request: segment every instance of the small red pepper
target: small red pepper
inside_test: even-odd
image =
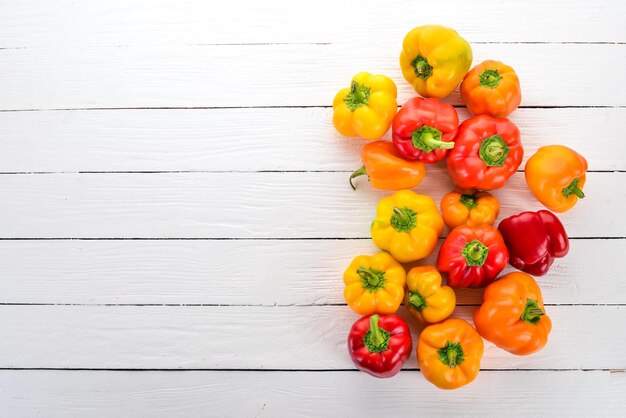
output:
[[[452,230],[442,245],[438,255],[437,264],[439,271],[448,274],[447,283],[450,287],[456,288],[477,287],[483,287],[493,282],[499,273],[506,267],[509,257],[504,241],[498,229],[490,225],[483,225],[475,227],[463,225]]]
[[[426,163],[433,163],[443,159],[454,146],[453,140],[457,133],[459,122],[458,115],[454,107],[435,98],[428,98],[414,97],[406,102],[394,118],[392,128],[392,136],[393,142],[400,155],[408,159],[422,161]]]
[[[510,254],[509,262],[513,267],[535,276],[541,276],[547,273],[555,258],[565,257],[569,250],[569,242],[567,234],[562,224],[554,214],[546,210],[541,210],[537,212],[524,212],[507,218],[500,222],[498,227],[503,237]]]
[[[352,360],[358,369],[376,377],[383,378],[392,377],[398,373],[409,356],[412,349],[412,340],[408,325],[402,318],[394,314],[386,315],[374,315],[362,317],[353,324],[348,337],[348,349]]]
[[[515,173],[523,158],[523,149],[520,140],[520,132],[514,123],[505,118],[496,118],[486,115],[479,115],[466,120],[460,125],[458,133],[455,139],[455,147],[450,152],[446,160],[449,174],[453,182],[458,186],[462,188],[484,190],[490,190],[502,187],[511,176]]]

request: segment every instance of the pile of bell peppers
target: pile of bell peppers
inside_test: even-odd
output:
[[[349,177],[350,184],[356,191],[355,178],[365,175],[374,188],[396,191],[380,200],[371,227],[371,238],[381,253],[356,256],[344,273],[344,296],[348,306],[361,317],[353,324],[348,337],[349,355],[358,369],[382,379],[398,374],[413,348],[411,329],[404,317],[395,314],[402,304],[418,326],[417,361],[424,378],[441,389],[454,389],[472,382],[479,373],[485,339],[515,355],[528,355],[545,347],[552,327],[536,277],[546,275],[556,259],[566,256],[570,247],[566,230],[555,213],[569,211],[584,195],[587,166],[586,158],[564,145],[549,145],[539,148],[527,161],[523,172],[530,192],[549,210],[526,211],[506,217],[494,226],[500,214],[500,201],[488,191],[503,188],[520,167],[524,152],[519,128],[508,117],[521,103],[520,80],[512,67],[491,59],[472,67],[471,45],[452,29],[436,25],[414,27],[404,38],[400,55],[400,72],[419,95],[411,98],[398,110],[396,85],[389,77],[360,72],[334,97],[333,122],[339,134],[373,140],[361,148],[362,166]],[[442,197],[439,207],[432,197],[412,191],[426,179],[426,166],[444,164],[456,188]],[[483,288],[483,303],[474,312],[473,323],[453,317],[456,305],[455,288]],[[440,100],[457,89],[472,117],[460,122],[456,108]],[[438,250],[435,266],[420,262]],[[519,271],[501,275],[508,264]],[[382,139],[391,127],[391,141]],[[439,247],[439,240],[447,230],[447,235]]]

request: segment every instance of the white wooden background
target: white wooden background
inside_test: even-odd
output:
[[[626,7],[621,1],[451,1],[271,2],[157,0],[23,1],[0,3],[0,416],[18,416],[292,416],[626,416],[626,277],[623,262],[626,246],[626,145],[623,128],[626,117]],[[360,141],[338,137],[331,124],[331,98],[358,71],[382,72],[398,82],[400,103],[414,95],[400,74],[397,59],[403,35],[415,25],[438,22],[456,28],[472,45],[476,63],[488,58],[502,60],[516,68],[523,86],[523,104],[511,117],[520,126],[527,157],[543,144],[562,143],[578,150],[590,160],[586,200],[561,217],[572,237],[570,254],[539,280],[554,327],[548,346],[536,355],[518,358],[487,344],[480,374],[473,384],[453,392],[440,391],[423,380],[413,355],[397,378],[379,381],[355,370],[344,345],[350,325],[357,318],[343,302],[341,273],[355,254],[375,252],[368,229],[381,193],[361,182],[357,193],[347,187],[347,174],[358,166]],[[540,207],[527,190],[520,171],[501,192],[502,216]],[[438,199],[452,187],[442,167],[434,167],[418,190]],[[481,297],[477,291],[459,291],[456,315],[469,319]],[[458,94],[449,101],[459,106]]]

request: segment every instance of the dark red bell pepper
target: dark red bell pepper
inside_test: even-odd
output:
[[[483,225],[475,227],[463,225],[453,229],[443,243],[438,255],[437,266],[440,272],[448,274],[447,283],[450,287],[456,288],[477,287],[483,287],[493,282],[499,273],[506,267],[509,257],[504,241],[498,229],[490,225]]]
[[[546,210],[541,210],[537,212],[524,212],[507,218],[500,222],[498,227],[503,237],[510,254],[509,262],[513,267],[535,276],[545,275],[556,258],[564,257],[569,252],[569,242],[567,234],[561,222],[553,213]]]
[[[362,317],[353,324],[348,339],[348,349],[352,360],[358,369],[376,377],[383,378],[392,377],[398,373],[409,356],[412,349],[412,341],[410,331],[406,322],[400,317],[394,314],[384,315],[374,315]]]
[[[434,163],[446,157],[448,150],[454,147],[453,140],[457,133],[459,122],[458,115],[454,107],[435,98],[428,98],[414,97],[406,102],[395,116],[392,127],[392,140],[399,154],[407,159],[422,161],[426,163]]]

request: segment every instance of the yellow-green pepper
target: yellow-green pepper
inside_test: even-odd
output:
[[[404,38],[402,51],[400,55],[400,64],[404,77],[422,97],[429,97],[442,98],[447,96],[458,86],[469,69],[472,62],[472,52],[469,43],[454,30],[449,28],[437,25],[427,25],[414,28]]]

